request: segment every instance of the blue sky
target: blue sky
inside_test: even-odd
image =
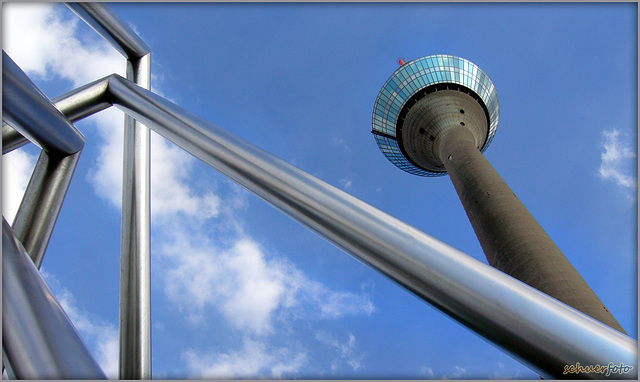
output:
[[[435,53],[460,55],[481,67],[490,76],[500,96],[501,115],[497,133],[486,156],[632,337],[637,338],[637,4],[366,4],[111,4],[112,9],[136,31],[152,49],[152,89],[179,105],[476,258],[486,261],[449,178],[419,178],[395,168],[379,151],[370,132],[373,104],[380,88],[397,67],[398,56],[408,60]],[[155,135],[152,147],[152,268],[153,378],[263,377],[274,378],[538,378],[537,374],[452,320],[180,150]],[[102,366],[112,376],[117,368],[117,351],[122,113],[111,109],[76,124],[88,140],[43,263],[43,273]],[[110,73],[123,71],[124,60],[62,4],[3,4],[3,48],[50,98]],[[38,152],[34,144],[3,157],[3,212],[11,218]]]

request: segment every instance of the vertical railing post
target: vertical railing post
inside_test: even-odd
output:
[[[125,114],[122,213],[121,268],[120,305],[120,366],[119,375],[120,379],[151,379],[151,336],[150,313],[150,129]],[[140,58],[127,60],[127,78],[144,88],[150,89],[150,53]]]

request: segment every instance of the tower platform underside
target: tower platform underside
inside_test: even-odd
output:
[[[415,165],[427,171],[440,172],[446,171],[438,149],[444,132],[454,127],[464,126],[475,136],[477,149],[484,147],[488,134],[489,124],[484,107],[476,99],[466,92],[458,90],[440,90],[425,95],[409,108],[403,122],[399,123],[397,129],[397,138],[399,146],[407,158]]]

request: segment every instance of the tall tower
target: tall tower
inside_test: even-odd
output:
[[[397,167],[412,174],[429,177],[449,175],[490,265],[624,333],[622,327],[483,155],[495,135],[499,118],[499,99],[493,83],[481,69],[466,59],[450,55],[432,55],[401,64],[380,90],[374,106],[372,132],[381,151]]]

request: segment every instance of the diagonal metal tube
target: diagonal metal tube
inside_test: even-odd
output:
[[[75,122],[112,106],[107,94],[109,77],[104,77],[75,89],[51,99],[57,109],[61,111],[70,122]]]
[[[503,349],[547,377],[562,378],[566,366],[579,362],[583,365],[625,364],[632,367],[629,373],[612,377],[637,378],[637,341],[479,261],[287,163],[119,76],[114,75],[109,78],[108,90],[113,104],[176,144],[365,263],[376,269],[456,320]],[[603,377],[597,373],[578,375],[584,378]]]
[[[16,236],[20,241],[38,269],[41,265],[56,222],[60,212],[79,159],[81,151],[71,155],[64,156],[52,154],[42,150],[39,157],[12,226]]]
[[[15,129],[48,152],[61,153],[67,155],[76,153],[83,148],[85,140],[82,135],[35,85],[7,54],[3,51],[2,63],[3,119]]]
[[[96,2],[70,2],[65,4],[124,56],[129,59],[135,59],[144,56],[150,52],[148,45],[125,23],[108,7],[105,4]]]
[[[2,307],[3,362],[10,378],[19,379],[107,379],[104,374],[86,347],[81,338],[31,260],[13,233],[7,222],[3,218],[2,241],[2,265],[3,269],[2,286],[3,301]]]
[[[74,122],[107,108],[111,106],[111,103],[103,99],[106,93],[108,81],[106,77],[54,98],[51,101],[57,110],[62,113],[70,123]],[[3,120],[2,133],[2,137],[3,155],[8,153],[29,143],[29,139],[23,135]],[[9,94],[5,93],[3,95],[5,105],[7,103]],[[49,128],[50,120],[46,119],[47,123],[43,128]],[[5,54],[3,51],[3,59]]]
[[[29,140],[21,134],[16,130],[3,121],[2,124],[2,154],[4,155],[29,143]]]

